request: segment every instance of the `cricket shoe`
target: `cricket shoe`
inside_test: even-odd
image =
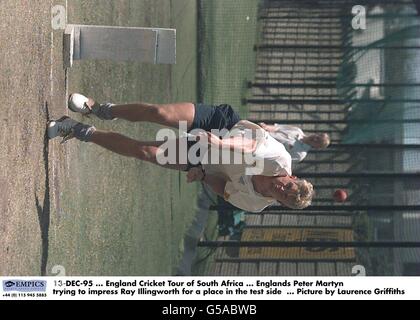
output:
[[[60,142],[63,143],[73,138],[75,138],[81,141],[88,142],[93,134],[96,130],[94,126],[84,124],[74,120],[66,116],[65,116],[57,120],[55,120],[48,122],[47,133],[49,139],[53,139],[57,137],[61,137],[64,139]]]
[[[83,95],[76,93],[74,93],[69,96],[68,107],[71,111],[79,113],[83,115],[87,116],[92,113],[99,118],[103,120],[111,120],[116,119],[112,116],[111,107],[114,105],[110,103],[100,104],[89,98]]]

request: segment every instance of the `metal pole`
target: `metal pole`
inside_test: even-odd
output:
[[[329,211],[327,210],[334,211],[420,211],[420,205],[320,205],[316,206],[314,205],[307,208],[301,210],[324,210]],[[279,211],[285,208],[281,206],[272,206],[264,210],[266,211],[277,210]],[[296,213],[300,212],[298,210]]]
[[[314,115],[321,115],[340,114],[348,114],[348,112],[344,110],[340,109],[339,110],[321,111],[313,111],[293,110],[250,110],[250,112],[255,113],[274,113],[291,114],[295,114]]]
[[[409,50],[411,49],[416,50],[420,49],[420,46],[398,46],[376,47],[356,46],[340,45],[342,46],[330,45],[305,45],[295,44],[291,45],[279,44],[263,44],[254,46],[254,50],[268,50],[277,49],[281,50],[288,49],[293,49],[300,50],[298,49],[311,50],[311,49],[318,50],[352,50],[356,49],[357,50],[361,49],[370,50],[383,50],[387,49],[396,50]]]
[[[317,185],[316,188],[317,190],[321,190],[336,189],[345,188],[350,187],[346,184],[340,184],[342,185],[334,184],[330,184],[326,185]]]
[[[260,99],[253,98],[249,99],[246,99],[245,102],[247,104],[259,104],[263,105],[270,104],[302,104],[323,105],[332,105],[343,104],[343,100],[339,99]]]
[[[210,247],[214,248],[225,247],[237,248],[248,247],[273,247],[286,248],[296,247],[311,248],[420,248],[420,242],[398,241],[350,241],[342,242],[320,241],[240,241],[229,240],[225,241],[199,241],[197,247]]]
[[[304,0],[267,0],[270,4],[271,5],[277,3],[280,5],[284,6],[284,2],[286,2],[290,3],[291,1],[296,4],[295,8],[301,9],[302,5],[300,4],[297,2],[305,2],[303,5],[310,5],[307,7],[303,6],[304,9],[305,8],[313,8],[313,6],[318,7],[317,3],[314,4],[310,3],[312,1]],[[401,0],[360,0],[356,2],[359,4],[370,4],[368,3],[377,4],[411,4],[413,0],[405,0],[407,1]],[[349,0],[331,0],[326,4],[328,4],[328,8],[332,9],[331,8],[333,4],[337,4],[337,8],[341,8],[343,4],[349,4]],[[325,4],[326,1],[321,1]],[[277,7],[272,7],[275,8],[279,8]]]
[[[342,134],[343,132],[343,130],[327,129],[322,129],[323,134],[324,133],[337,134]],[[320,131],[320,129],[304,129],[303,127],[303,131],[306,133],[319,133]]]
[[[258,52],[260,60],[258,61],[264,61],[264,59],[270,59],[271,61],[274,59],[288,58],[293,59],[293,58],[300,59],[305,59],[305,61],[312,60],[319,62],[323,61],[327,63],[331,63],[335,61],[337,63],[341,64],[343,53],[338,51],[330,52],[326,52],[321,56],[316,52],[308,52],[303,55],[299,55],[300,52],[288,51],[269,50],[267,51],[262,51]]]
[[[328,155],[329,154],[352,154],[353,152],[354,151],[350,148],[343,148],[339,149],[327,148],[328,149],[320,150],[311,150],[308,154],[308,156],[318,154]],[[318,132],[323,132],[322,130],[318,130]],[[305,161],[306,163],[306,160]]]
[[[307,9],[318,8],[322,5],[328,5],[327,9],[335,9],[342,8],[343,5],[351,5],[348,0],[333,0],[328,3],[322,2],[324,3],[318,4],[319,3],[312,4],[306,0],[293,0],[295,6],[288,6],[288,8],[292,7],[297,9],[301,9],[303,8]],[[360,0],[356,3],[361,5],[366,4],[381,4],[385,5],[390,4],[412,4],[412,0],[406,0],[408,1],[400,0]],[[272,5],[276,4],[283,7],[285,5],[284,2],[290,2],[290,0],[268,0],[269,4],[269,8],[280,8]],[[298,3],[300,2],[305,2],[302,4]]]
[[[260,104],[264,105],[265,104],[303,104],[324,105],[352,103],[373,103],[371,102],[380,103],[420,103],[420,99],[374,99],[376,100],[370,99],[264,99],[252,98],[250,99],[245,99],[244,101],[245,103]]]
[[[300,83],[268,83],[248,82],[248,88],[306,88],[337,88],[337,84],[322,84],[316,83],[312,84]],[[375,84],[369,85],[371,84],[355,83],[341,85],[338,87],[401,87],[415,87],[419,86],[420,88],[420,83],[402,84]]]
[[[296,210],[288,209],[290,210],[274,211],[270,211],[268,212],[264,211],[260,213],[246,212],[246,216],[247,215],[253,216],[252,215],[264,216],[265,214],[282,216],[285,215],[289,216],[289,215],[310,216],[328,216],[328,217],[332,216],[349,217],[353,217],[359,215],[352,212],[333,212],[327,211],[329,212],[323,211],[308,211],[296,212]]]
[[[298,63],[289,64],[281,63],[275,62],[277,63],[272,62],[274,63],[258,63],[257,66],[260,67],[280,67],[284,66],[303,67],[307,67],[312,68],[310,67],[317,68],[332,68],[339,69],[341,65],[342,64],[336,63],[338,64],[326,63],[310,63],[306,64]]]
[[[362,178],[366,179],[379,178],[391,178],[395,179],[402,178],[420,178],[420,172],[401,172],[397,173],[393,172],[379,172],[375,173],[369,172],[301,172],[295,171],[294,174],[300,178]]]
[[[315,226],[295,225],[255,225],[249,226],[251,225],[247,225],[243,227],[245,228],[243,229],[286,229],[290,228],[301,229],[346,229],[350,230],[353,228],[350,226]]]
[[[346,144],[342,143],[340,144],[332,144],[328,147],[331,148],[352,148],[356,149],[359,148],[380,149],[420,149],[420,144],[394,144],[388,143],[378,144],[368,143],[362,144],[364,143],[356,144]],[[321,152],[325,150],[323,150],[314,150],[312,151]]]
[[[315,198],[312,200],[312,204],[313,203],[317,202],[316,203],[328,202],[326,203],[330,202],[334,202],[335,201],[332,197],[330,198]]]
[[[323,88],[332,89],[336,88],[336,84],[330,83],[332,84],[318,84],[320,83],[309,84],[301,83],[303,84],[289,83],[257,83],[249,82],[248,84],[248,88]]]
[[[379,120],[366,119],[362,120],[357,119],[341,120],[320,120],[316,119],[306,120],[292,119],[294,120],[287,119],[283,119],[285,120],[281,120],[282,124],[323,124],[328,125],[335,124],[363,124],[376,123],[374,124],[382,123],[380,124],[389,123],[400,123],[398,124],[404,123],[408,124],[409,123],[420,123],[420,119],[416,119],[396,120],[393,119]],[[279,123],[279,120],[267,119],[253,119],[248,121],[257,122],[264,122],[267,124]]]
[[[356,258],[321,258],[311,259],[299,258],[297,257],[292,259],[282,258],[216,258],[215,261],[217,263],[224,263],[222,262],[231,263],[238,263],[243,262],[241,263],[270,262],[276,263],[281,262],[291,262],[308,263],[315,262],[319,263],[338,262],[356,262]]]
[[[302,95],[303,94],[295,93],[289,93],[287,94],[281,93],[275,92],[277,93],[257,93],[253,94],[253,98],[258,99],[270,99],[277,98],[277,99],[281,98],[292,99],[296,96],[301,97]],[[331,100],[327,98],[330,98],[333,95],[329,94],[322,94],[313,93],[309,94],[306,94],[306,99],[321,99],[326,98],[326,99]]]
[[[296,21],[286,21],[278,19],[280,21],[276,21],[268,20],[264,21],[264,26],[268,28],[280,28],[283,26],[288,26],[297,28],[300,27],[307,27],[312,29],[312,25],[315,29],[317,29],[329,30],[328,26],[329,27],[338,31],[342,24],[340,21],[333,22],[319,21],[304,21],[300,23]]]
[[[306,160],[302,163],[299,163],[299,167],[301,165],[309,164],[313,165],[322,164],[347,164],[351,162],[351,160],[308,160],[304,159]]]
[[[294,210],[295,214],[299,214],[304,211],[345,211],[349,212],[354,211],[403,211],[401,212],[410,211],[420,211],[420,205],[312,205],[304,209],[298,210]],[[291,209],[286,207],[280,206],[271,206],[262,211],[266,213],[274,211],[290,211]],[[210,210],[229,210],[233,208],[223,205],[213,205],[215,206],[210,206]]]
[[[288,65],[284,65],[283,67],[272,68],[264,67],[264,68],[257,66],[256,71],[257,74],[263,74],[265,75],[274,74],[276,75],[280,73],[295,73],[316,74],[335,75],[337,74],[339,70],[338,69],[334,70],[312,70],[308,69],[304,70],[295,70],[293,63]],[[293,69],[291,70],[287,67],[292,67]]]
[[[280,15],[274,16],[274,13],[264,15],[260,15],[258,18],[261,20],[279,20],[283,19],[292,20],[300,20],[297,22],[316,22],[325,18],[330,19],[336,19],[332,22],[341,23],[340,19],[352,19],[355,17],[351,15],[330,15],[332,16],[325,15],[319,16],[315,15],[311,16],[309,12],[308,16],[286,15]],[[366,17],[368,19],[395,18],[402,18],[417,17],[416,13],[411,14],[367,14]]]
[[[283,81],[300,81],[304,82],[313,81],[333,82],[335,86],[336,77],[307,77],[303,78],[295,77],[286,77],[274,78],[257,76],[256,75],[255,80],[270,81],[274,80]]]
[[[280,29],[280,30],[273,31],[269,31],[265,30],[262,35],[290,35],[290,32],[295,32],[295,35],[299,36],[302,35],[315,36],[313,35],[322,36],[340,36],[343,34],[342,31],[338,31],[334,32],[330,30],[326,30],[325,32],[319,31],[320,32],[312,31],[301,31],[297,29],[295,28],[297,27],[283,27],[278,29]],[[277,29],[276,27],[269,27],[273,29]],[[337,27],[336,30],[338,30]],[[265,26],[268,27],[270,26]],[[312,27],[311,30],[313,29]]]

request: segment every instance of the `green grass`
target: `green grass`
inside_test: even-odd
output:
[[[214,104],[221,104],[226,103],[231,105],[245,117],[247,111],[241,100],[246,97],[246,81],[253,79],[255,67],[255,53],[253,48],[256,43],[257,33],[257,21],[258,1],[252,0],[243,0],[239,2],[234,0],[213,0],[211,1],[202,1],[202,23],[200,23],[200,50],[202,54],[201,70],[202,74],[202,81],[201,94],[204,102]]]
[[[55,265],[65,266],[68,275],[171,275],[179,260],[183,235],[193,217],[197,184],[186,185],[184,174],[163,169],[153,165],[118,156],[92,145],[70,142],[66,149],[68,165],[66,169],[65,187],[61,192],[61,212],[52,213],[48,269]],[[102,101],[126,102],[141,101],[160,103],[176,101],[196,101],[196,9],[194,0],[158,1],[93,1],[79,0],[69,2],[69,23],[75,23],[154,27],[172,27],[177,29],[177,64],[173,66],[140,64],[136,63],[88,62],[77,63],[69,74],[70,92],[82,92]],[[102,129],[113,130],[139,140],[153,140],[158,126],[144,123],[134,124],[121,121],[107,122],[83,119]]]

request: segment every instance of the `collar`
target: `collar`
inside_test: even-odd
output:
[[[300,151],[305,151],[305,152],[309,151],[312,147],[309,145],[300,140],[297,140],[294,145],[294,147],[298,146],[300,147]]]

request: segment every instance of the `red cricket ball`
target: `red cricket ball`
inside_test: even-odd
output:
[[[334,192],[333,197],[336,202],[345,202],[348,196],[346,191],[342,189],[339,189]]]

